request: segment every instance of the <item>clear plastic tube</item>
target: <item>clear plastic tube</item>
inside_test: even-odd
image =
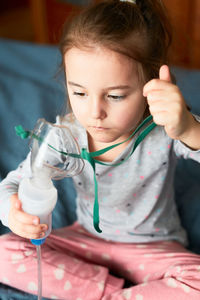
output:
[[[38,272],[38,300],[41,300],[42,298],[42,270],[41,255],[41,247],[40,245],[36,245],[37,254],[37,258]]]

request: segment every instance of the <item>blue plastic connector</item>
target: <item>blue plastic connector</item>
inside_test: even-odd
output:
[[[41,245],[45,242],[46,238],[41,238],[43,239],[31,239],[31,243],[34,245],[39,246],[37,245]]]

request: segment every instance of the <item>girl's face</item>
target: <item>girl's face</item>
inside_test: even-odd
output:
[[[76,118],[86,130],[92,143],[98,143],[104,146],[122,141],[128,138],[142,118],[146,107],[146,102],[143,96],[143,84],[139,80],[136,62],[118,53],[105,48],[98,47],[87,50],[83,50],[76,48],[69,49],[65,56],[65,61],[67,85],[71,107]]]

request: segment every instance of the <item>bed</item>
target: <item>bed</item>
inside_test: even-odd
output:
[[[0,141],[1,145],[0,166],[0,181],[4,178],[9,171],[17,167],[18,163],[26,157],[28,150],[27,141],[22,141],[15,133],[14,127],[20,124],[25,128],[32,129],[37,119],[42,117],[51,122],[55,122],[55,117],[65,111],[66,101],[65,88],[63,84],[63,74],[58,72],[61,59],[59,52],[56,46],[44,46],[28,43],[17,42],[12,40],[0,39]],[[181,218],[182,224],[187,229],[189,240],[189,250],[200,254],[200,166],[195,161],[180,159],[176,170],[175,187],[177,204]],[[71,178],[66,178],[60,181],[55,181],[55,184],[58,189],[58,199],[56,207],[53,213],[53,227],[56,228],[72,224],[76,219],[75,208],[75,192]],[[200,71],[173,67],[172,70],[177,79],[177,83],[181,89],[188,104],[193,112],[200,115],[200,95],[199,91],[200,83]],[[17,299],[23,300],[37,299],[37,297],[12,288],[4,284],[0,284],[0,300]],[[0,223],[0,234],[8,233],[8,229]]]

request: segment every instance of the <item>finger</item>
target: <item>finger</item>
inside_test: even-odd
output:
[[[16,220],[25,224],[32,224],[36,225],[40,223],[40,219],[36,216],[33,216],[24,212],[22,209],[22,205],[20,200],[19,199],[17,194],[13,194],[10,199],[11,205],[11,210],[13,210],[13,214]]]
[[[169,82],[171,83],[172,81],[169,68],[167,65],[164,65],[160,67],[159,74],[159,79],[165,81]]]
[[[157,113],[161,113],[163,112],[168,113],[168,116],[170,120],[180,119],[183,117],[181,117],[183,112],[182,107],[179,103],[173,102],[167,102],[160,100],[162,101],[156,101],[152,102],[149,106],[149,110],[150,112],[153,116]]]
[[[165,126],[168,121],[169,123],[169,116],[168,112],[163,111],[159,111],[161,112],[155,113],[153,115],[153,120],[156,124],[161,126]]]
[[[23,230],[19,230],[18,228],[12,231],[14,232],[14,233],[24,238],[31,239],[39,239],[44,237],[45,235],[45,233],[44,232],[39,234],[40,233],[32,233],[26,232]]]
[[[12,231],[13,232],[18,235],[25,238],[30,238],[34,239],[44,237],[48,228],[47,224],[40,224],[36,226],[37,225],[29,225],[16,221],[13,217],[9,224],[9,226]]]
[[[168,90],[169,92],[174,89],[176,88],[176,86],[167,81],[165,81],[158,79],[153,79],[148,82],[147,82],[143,88],[143,96],[146,97],[147,97],[148,93],[152,91],[164,90]]]
[[[158,91],[153,90],[152,91],[148,93],[147,97],[147,101],[149,105],[155,102],[161,101],[165,101],[165,103],[164,104],[169,101],[169,96],[168,98],[169,94],[168,91],[164,90],[165,91],[157,90]],[[175,96],[172,97],[175,98]]]
[[[14,194],[10,197],[11,207],[12,208],[21,209],[21,202],[18,197],[18,196],[17,192],[16,194]]]
[[[25,225],[21,223],[19,223],[18,226],[18,232],[19,232],[27,236],[28,237],[34,238],[33,237],[33,235],[36,239],[36,237],[39,238],[45,235],[46,231],[47,231],[48,227],[46,224],[42,224],[37,226],[31,225]]]
[[[151,105],[149,106],[149,110],[152,116],[153,115],[157,113],[163,112],[167,112],[168,110],[167,111],[166,106],[163,106],[162,103],[157,104],[159,105]]]
[[[29,214],[28,214],[21,210],[15,209],[14,214],[15,215],[15,219],[19,222],[26,224],[29,224],[38,225],[40,222],[39,218],[37,216],[33,216]]]

